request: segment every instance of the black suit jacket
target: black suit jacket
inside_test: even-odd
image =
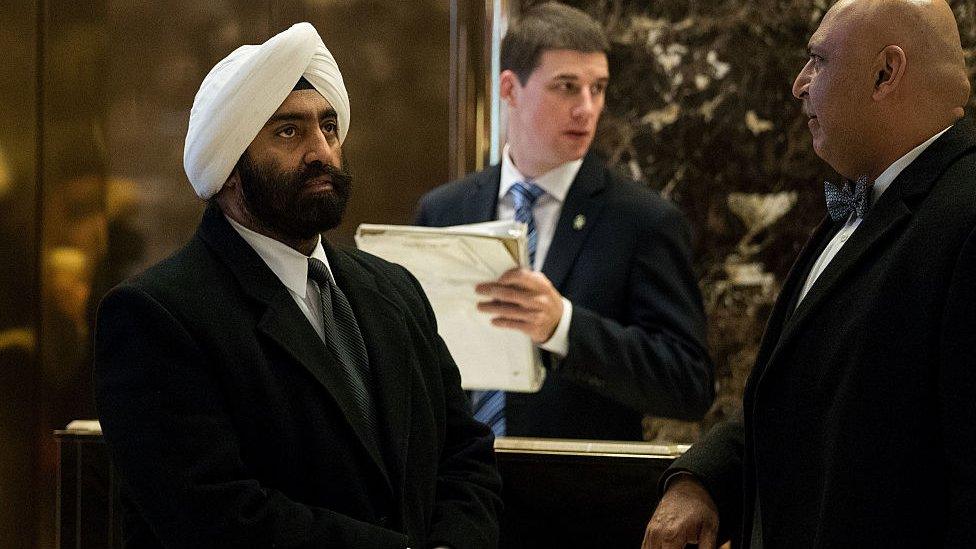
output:
[[[301,547],[416,548],[439,544],[460,548],[496,546],[500,482],[495,468],[490,432],[471,417],[454,362],[436,332],[434,316],[419,285],[404,269],[358,251],[325,247],[336,281],[350,300],[367,344],[381,434],[378,441],[368,435],[335,357],[323,344],[283,284],[212,205],[191,242],[175,255],[113,290],[102,302],[98,315],[95,361],[99,418],[128,506],[126,545],[136,547]]]
[[[573,305],[567,357],[558,361],[550,360],[547,378],[538,394],[508,393],[506,412],[507,434],[515,436],[637,440],[642,439],[641,418],[644,413],[684,419],[701,419],[713,400],[712,366],[707,353],[703,304],[690,263],[690,230],[680,211],[650,190],[612,174],[594,153],[587,154],[566,198],[542,271]],[[500,181],[500,165],[432,190],[420,200],[417,224],[444,227],[495,219]],[[586,219],[581,229],[573,225],[579,215]]]
[[[976,136],[972,122],[962,120],[932,144],[892,182],[794,311],[798,294],[815,260],[839,227],[825,220],[816,230],[791,271],[773,311],[744,398],[744,423],[718,427],[676,463],[673,470],[688,470],[700,477],[719,504],[721,525],[750,539],[758,490],[765,548],[908,547],[976,547],[976,231]]]

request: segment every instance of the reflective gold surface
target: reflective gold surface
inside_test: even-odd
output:
[[[307,20],[314,24],[336,58],[349,91],[351,106],[351,125],[344,148],[354,180],[353,195],[343,224],[331,238],[349,245],[359,223],[411,223],[417,201],[423,193],[449,179],[448,158],[449,5],[446,0],[416,0],[408,2],[359,1],[350,2],[307,2],[305,13]]]
[[[198,85],[212,66],[240,44],[261,42],[301,19],[313,22],[341,65],[352,102],[352,122],[345,149],[356,184],[345,223],[330,237],[347,244],[359,222],[407,223],[419,195],[448,179],[449,2],[444,0],[397,3],[359,0],[347,2],[301,1],[123,2],[51,0],[0,0],[0,121],[0,262],[0,441],[0,547],[54,547],[54,493],[57,459],[52,432],[73,419],[95,417],[91,381],[91,333],[96,304],[111,286],[168,255],[192,236],[203,207],[186,181],[181,161],[189,110]]]
[[[36,236],[37,124],[36,76],[37,38],[37,6],[30,0],[4,0],[0,5],[0,103],[0,269],[0,500],[0,546],[13,549],[31,547],[37,506],[32,495],[36,456],[35,442],[40,432],[36,417],[37,368],[36,351],[37,326],[36,309],[37,273],[36,260],[37,240]]]

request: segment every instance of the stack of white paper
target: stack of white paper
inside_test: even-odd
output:
[[[357,229],[356,242],[360,249],[405,267],[418,279],[430,301],[438,322],[438,328],[461,372],[462,386],[467,389],[503,389],[508,391],[535,392],[541,387],[545,373],[536,350],[529,337],[518,331],[491,326],[491,316],[477,310],[476,303],[486,299],[475,292],[475,284],[495,280],[508,269],[528,264],[526,225],[510,221],[497,221],[442,228],[363,224]]]

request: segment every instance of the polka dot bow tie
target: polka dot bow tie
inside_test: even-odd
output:
[[[846,220],[853,211],[855,218],[863,217],[869,206],[869,201],[873,182],[869,182],[866,177],[861,176],[854,185],[849,181],[842,187],[838,187],[829,182],[825,182],[824,186],[827,209],[829,214],[834,221]]]

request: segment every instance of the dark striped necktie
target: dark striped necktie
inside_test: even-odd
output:
[[[532,183],[517,182],[507,191],[513,198],[515,212],[514,221],[525,223],[527,228],[528,251],[530,268],[535,264],[535,254],[538,241],[538,237],[533,214],[533,207],[536,201],[545,193],[543,189]],[[505,392],[497,390],[489,391],[473,391],[471,396],[474,418],[490,426],[496,436],[504,436],[506,432],[505,403]]]
[[[336,284],[328,267],[320,259],[308,258],[308,276],[319,286],[327,347],[342,361],[343,371],[351,392],[362,413],[364,421],[371,436],[375,439],[376,431],[376,414],[371,391],[371,377],[367,351],[362,335],[348,300]]]

